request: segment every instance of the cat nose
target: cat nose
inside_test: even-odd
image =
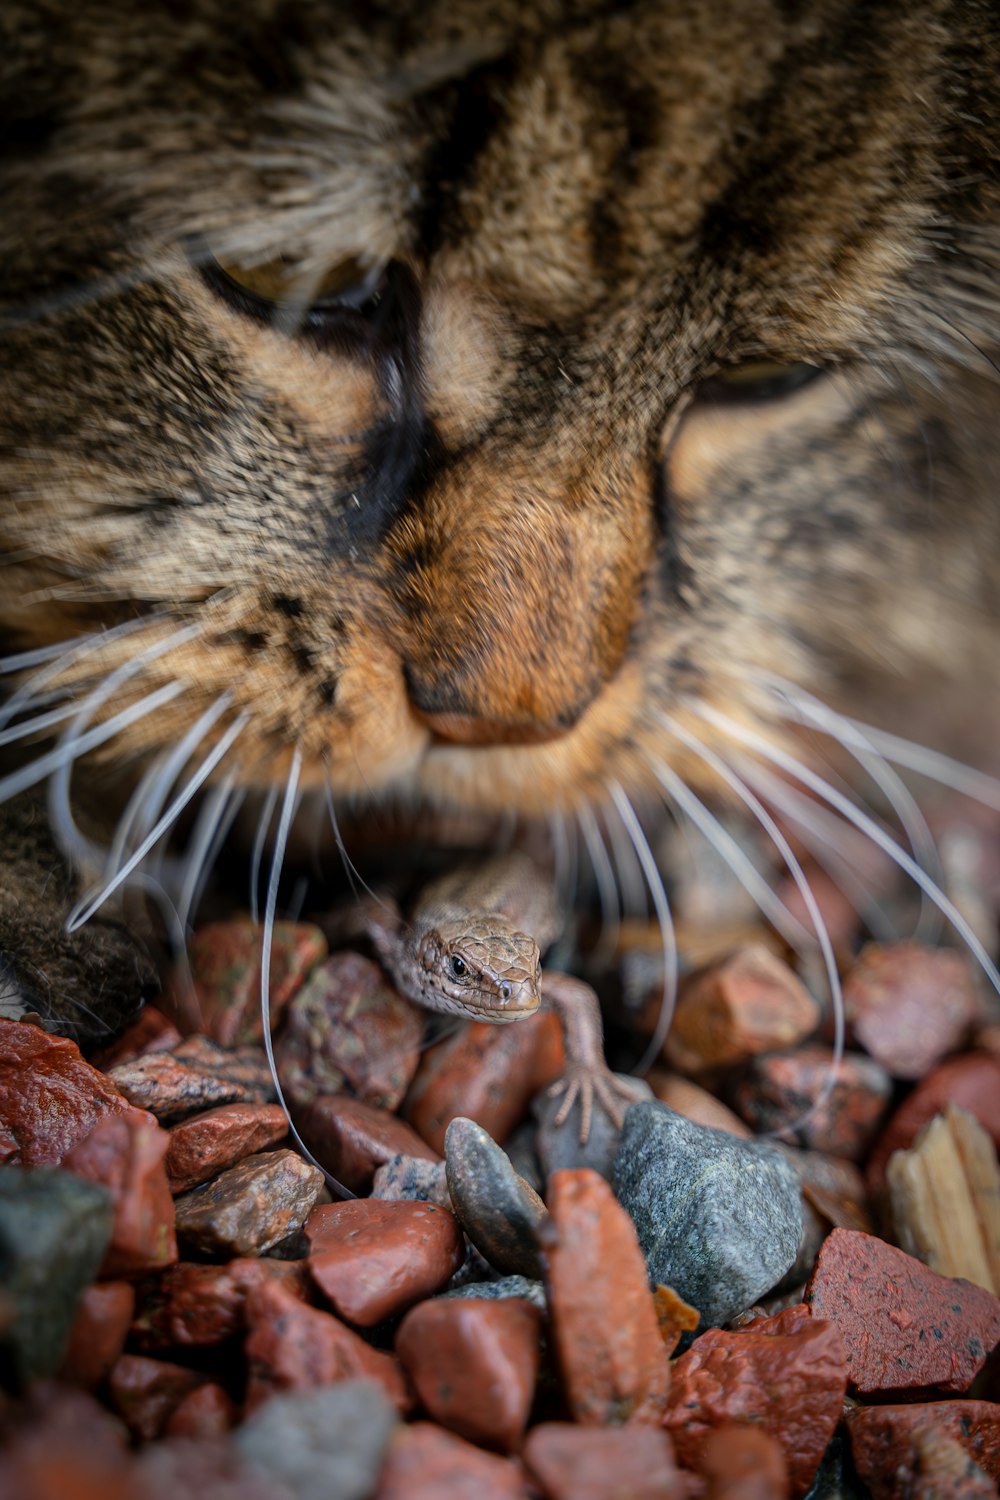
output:
[[[567,732],[579,718],[579,712],[560,713],[556,720],[544,721],[533,716],[525,717],[473,709],[453,693],[446,695],[453,701],[447,702],[440,689],[421,683],[411,671],[403,668],[411,707],[417,718],[429,728],[436,739],[452,744],[470,746],[537,744],[557,739]]]

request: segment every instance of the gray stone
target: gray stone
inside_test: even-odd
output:
[[[549,1219],[545,1205],[529,1184],[517,1175],[507,1155],[478,1123],[463,1117],[455,1117],[448,1126],[445,1138],[447,1183],[454,1211],[471,1242],[490,1265],[503,1273],[540,1277],[538,1230]]]
[[[497,1300],[516,1298],[527,1300],[544,1313],[547,1307],[543,1282],[519,1275],[512,1275],[488,1281],[480,1281],[446,1291],[442,1296],[450,1298]]]
[[[667,1285],[701,1313],[702,1326],[720,1326],[773,1289],[795,1261],[803,1229],[799,1176],[781,1152],[761,1142],[741,1140],[723,1131],[697,1125],[657,1101],[635,1104],[627,1113],[615,1166],[614,1185],[618,1198],[634,1221],[652,1282]]]
[[[578,1112],[575,1108],[559,1126],[554,1122],[563,1103],[562,1096],[554,1096],[546,1090],[535,1096],[531,1108],[538,1125],[535,1146],[543,1183],[554,1172],[561,1169],[590,1168],[611,1182],[620,1134],[618,1127],[599,1104],[594,1108],[587,1140],[581,1143]],[[645,1081],[628,1075],[616,1074],[617,1081],[639,1101],[652,1098],[652,1090]]]
[[[0,1301],[11,1319],[0,1319],[0,1377],[4,1384],[19,1386],[34,1378],[52,1375],[62,1358],[81,1292],[94,1280],[109,1242],[113,1220],[112,1198],[107,1189],[49,1167],[27,1171],[15,1166],[0,1167]]]
[[[452,1207],[447,1185],[445,1164],[403,1154],[399,1154],[391,1158],[375,1171],[370,1197],[386,1201],[398,1201],[403,1200],[431,1202],[450,1211]]]
[[[252,1414],[232,1439],[243,1460],[260,1473],[280,1481],[297,1500],[364,1500],[374,1492],[392,1432],[399,1418],[379,1386],[368,1381],[347,1381],[309,1391],[274,1397]]]

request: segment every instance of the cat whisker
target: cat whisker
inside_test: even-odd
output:
[[[186,929],[193,913],[197,912],[208,879],[216,863],[234,822],[248,795],[248,789],[244,786],[236,786],[235,782],[239,772],[238,768],[226,778],[219,790],[226,789],[226,796],[219,798],[220,812],[205,852],[200,857],[193,851],[189,862],[196,875],[192,884],[186,880],[178,899],[178,909]]]
[[[659,1055],[673,1019],[679,982],[679,956],[675,929],[664,886],[651,849],[628,797],[619,783],[613,782],[607,786],[645,878],[660,930],[664,968],[664,989],[658,1017],[652,1034],[633,1072],[640,1076],[648,1070]]]
[[[649,913],[644,876],[634,850],[620,817],[605,819],[609,847],[609,852],[616,874],[620,897],[620,906],[623,919],[642,919]]]
[[[79,706],[77,701],[71,701],[17,724],[0,732],[0,747],[25,739],[44,735],[46,730],[76,714]]]
[[[259,920],[259,892],[260,874],[265,844],[272,821],[279,794],[278,784],[272,784],[268,789],[258,822],[251,854],[250,871],[250,911],[252,924],[257,927]]]
[[[905,834],[915,858],[937,884],[941,885],[944,877],[939,853],[934,837],[921,810],[907,787],[885,758],[859,727],[804,690],[771,674],[762,677],[791,711],[787,716],[818,730],[843,746],[880,790],[893,810]],[[931,905],[926,893],[921,893],[921,915],[914,934],[917,939],[933,941],[940,933],[940,915]]]
[[[50,663],[21,685],[0,706],[0,729],[27,709],[23,706],[39,700],[39,690],[64,673],[79,660],[124,637],[163,622],[164,616],[151,616],[125,622],[108,630],[70,639],[53,648],[39,648],[47,654],[40,659]],[[6,673],[26,669],[31,663],[24,658],[35,657],[38,653],[28,652],[5,658],[0,663],[0,672]],[[59,691],[71,692],[71,687]]]
[[[614,869],[601,834],[597,819],[588,802],[582,800],[575,811],[597,885],[601,916],[601,943],[612,948],[616,947],[621,926],[621,909]]]
[[[976,769],[954,758],[888,731],[883,730],[859,720],[849,719],[848,723],[865,735],[872,745],[881,752],[888,761],[938,784],[947,786],[970,800],[1000,812],[1000,780]]]
[[[85,900],[69,918],[66,930],[71,933],[80,929],[126,880],[164,833],[173,825],[177,818],[225,755],[250,720],[250,714],[243,712],[227,729],[131,856],[97,894]]]
[[[328,764],[324,781],[324,798],[334,838],[353,896],[357,901],[359,893],[358,886],[384,909],[389,910],[382,898],[365,881],[348,852],[341,833],[335,807]]]
[[[329,1173],[308,1149],[296,1128],[284,1096],[275,1062],[271,1032],[270,999],[270,969],[279,885],[290,831],[297,803],[302,761],[302,750],[297,745],[294,751],[281,805],[265,900],[261,950],[261,1010],[264,1046],[277,1099],[284,1112],[292,1135],[305,1158],[320,1170],[331,1189],[343,1198],[354,1198],[354,1194]],[[273,813],[273,801],[269,808]]]
[[[670,799],[688,817],[735,875],[773,926],[798,953],[812,945],[812,936],[777,897],[768,882],[736,840],[670,766],[647,756],[648,765]]]
[[[689,708],[729,738],[785,771],[837,810],[848,821],[865,833],[878,847],[882,848],[935,904],[976,959],[993,989],[1000,995],[1000,972],[962,913],[908,852],[871,817],[853,804],[850,799],[794,757],[770,742],[765,737],[708,704],[692,703]],[[739,764],[744,779],[752,788],[755,783],[755,761],[742,757]]]
[[[738,776],[726,760],[687,728],[667,715],[659,714],[660,721],[670,734],[692,751],[735,793],[771,840],[798,889],[813,926],[824,964],[829,991],[834,1028],[833,1059],[822,1088],[810,1107],[790,1128],[800,1129],[825,1102],[834,1084],[835,1071],[843,1056],[845,1043],[845,1011],[839,972],[828,929],[804,871],[782,830],[745,780]]]

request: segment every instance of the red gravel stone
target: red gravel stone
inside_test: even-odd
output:
[[[323,1174],[292,1150],[281,1150],[248,1157],[210,1182],[175,1200],[177,1232],[183,1244],[198,1254],[221,1259],[250,1254],[263,1255],[303,1225],[324,1185]]]
[[[704,1500],[786,1500],[790,1493],[787,1469],[783,1452],[778,1442],[765,1431],[749,1426],[733,1424],[718,1428],[706,1438],[700,1462],[702,1474],[708,1484]]]
[[[548,1203],[551,1217],[544,1229],[543,1254],[554,1343],[560,1364],[567,1401],[574,1420],[590,1425],[658,1422],[663,1414],[670,1381],[669,1366],[647,1277],[646,1266],[633,1224],[602,1177],[589,1169],[556,1171],[549,1180]]]
[[[114,1221],[111,1240],[100,1273],[103,1277],[140,1277],[177,1261],[174,1207],[163,1163],[170,1140],[150,1116],[133,1111],[103,1120],[64,1157],[62,1167],[80,1177],[107,1186],[114,1202]]]
[[[171,1021],[152,1005],[146,1005],[137,1019],[111,1044],[91,1053],[89,1061],[104,1073],[116,1066],[133,1061],[144,1054],[170,1051],[181,1042],[181,1034]]]
[[[693,976],[683,985],[663,1052],[672,1066],[685,1075],[734,1065],[758,1054],[795,1046],[817,1029],[820,1017],[819,1007],[790,967],[761,944],[743,946],[725,960]]]
[[[964,1280],[942,1277],[903,1251],[872,1236],[838,1228],[829,1235],[821,1249],[805,1295],[815,1317],[835,1319],[843,1337],[851,1388],[859,1393],[886,1396],[905,1392],[913,1396],[930,1391],[960,1394],[965,1392],[1000,1339],[1000,1301],[987,1291]]]
[[[223,1437],[236,1425],[239,1418],[239,1410],[235,1403],[220,1385],[210,1382],[196,1388],[181,1399],[167,1420],[163,1430],[166,1437],[205,1439]]]
[[[528,1435],[523,1454],[524,1466],[549,1500],[607,1500],[618,1495],[633,1500],[683,1500],[702,1492],[695,1477],[681,1473],[674,1462],[673,1447],[667,1433],[655,1428],[600,1428],[557,1422],[537,1424]]]
[[[2,1019],[0,1023],[0,1162],[28,1167],[59,1164],[76,1143],[90,1133],[98,1120],[130,1111],[128,1102],[113,1082],[83,1059],[75,1042],[48,1034],[35,1025]]]
[[[206,1383],[206,1376],[181,1366],[132,1354],[124,1354],[116,1362],[109,1376],[109,1389],[112,1403],[134,1436],[143,1441],[150,1441],[160,1435],[170,1415],[182,1399],[198,1386]]]
[[[173,991],[180,1013],[197,1016],[197,1030],[225,1046],[262,1041],[261,980],[262,933],[260,926],[245,917],[206,925],[195,933],[187,949],[194,995],[184,993],[184,976],[175,976]],[[270,968],[269,1005],[272,1031],[311,970],[326,956],[327,944],[322,931],[308,923],[274,922]]]
[[[942,1063],[917,1085],[892,1116],[873,1147],[867,1166],[868,1183],[873,1196],[881,1195],[885,1187],[885,1168],[889,1158],[896,1150],[909,1149],[922,1127],[952,1102],[972,1114],[1000,1147],[1000,1058],[978,1053],[968,1053]]]
[[[108,1078],[137,1108],[146,1109],[160,1120],[168,1123],[199,1111],[235,1102],[263,1103],[273,1099],[273,1084],[266,1058],[261,1050],[255,1047],[226,1050],[206,1037],[191,1036],[169,1053],[144,1055],[135,1061],[112,1069]]]
[[[14,1420],[5,1425],[4,1441],[0,1449],[0,1495],[5,1500],[151,1500],[133,1483],[127,1431],[118,1419],[82,1391],[41,1381],[32,1388]]]
[[[417,1068],[427,1016],[390,986],[381,968],[371,960],[353,952],[337,952],[315,971],[293,1002],[274,1052],[283,1090],[296,1111],[318,1097],[348,1091],[371,1105],[396,1110]]]
[[[107,1281],[87,1287],[80,1296],[66,1351],[59,1374],[61,1379],[90,1390],[102,1383],[123,1351],[133,1318],[135,1305],[135,1290],[129,1283],[122,1281]]]
[[[845,1015],[855,1042],[884,1066],[893,1077],[910,1080],[923,1078],[944,1055],[961,1047],[982,1009],[972,965],[962,953],[947,949],[929,949],[911,941],[887,946],[871,944],[864,948],[844,983]]]
[[[248,1412],[273,1395],[291,1390],[305,1390],[349,1379],[372,1379],[380,1384],[393,1404],[402,1411],[408,1410],[410,1399],[402,1372],[394,1357],[374,1349],[331,1314],[307,1307],[275,1281],[251,1290],[247,1298],[245,1312],[248,1329],[244,1352],[249,1366],[246,1402]]]
[[[398,1429],[392,1440],[373,1500],[473,1500],[528,1500],[528,1494],[517,1466],[511,1461],[483,1451],[431,1423],[419,1422]]]
[[[239,1103],[219,1107],[191,1117],[170,1129],[166,1166],[171,1192],[178,1194],[200,1184],[249,1155],[263,1151],[283,1140],[288,1133],[288,1120],[280,1105]]]
[[[565,1053],[560,1025],[555,1013],[544,1011],[508,1025],[473,1022],[462,1031],[433,1047],[425,1054],[407,1097],[405,1115],[420,1135],[438,1152],[443,1154],[445,1130],[453,1117],[462,1116],[475,1120],[500,1144],[525,1115],[532,1096],[565,1071]]]
[[[425,1410],[441,1425],[479,1445],[509,1453],[519,1447],[531,1408],[539,1366],[539,1311],[524,1299],[446,1298],[422,1303],[405,1316],[396,1336],[396,1351],[415,1388]]]
[[[303,1109],[296,1120],[297,1127],[310,1150],[327,1170],[353,1192],[364,1193],[370,1190],[375,1171],[395,1156],[404,1155],[435,1161],[440,1159],[411,1127],[387,1111],[342,1093],[320,1097]]]
[[[429,1203],[360,1199],[314,1208],[304,1229],[310,1245],[309,1269],[316,1284],[341,1316],[358,1326],[371,1327],[410,1308],[417,1301],[441,1289],[459,1267],[463,1258],[465,1239],[452,1212]]]
[[[931,1433],[956,1439],[976,1465],[990,1476],[995,1484],[1000,1483],[1000,1406],[985,1401],[953,1400],[915,1404],[859,1407],[845,1415],[853,1459],[861,1479],[870,1489],[875,1500],[888,1500],[918,1494],[915,1485],[922,1459],[916,1440],[919,1434]],[[951,1489],[941,1494],[951,1496]]]
[[[784,1455],[793,1497],[807,1492],[840,1417],[847,1376],[844,1347],[836,1325],[811,1318],[808,1308],[797,1306],[736,1332],[711,1328],[700,1336],[689,1351],[673,1362],[671,1387],[665,1423],[674,1440],[681,1463],[700,1471],[709,1433],[734,1422],[747,1422],[766,1430],[779,1444]]]
[[[818,1098],[833,1065],[832,1050],[811,1044],[792,1052],[755,1058],[734,1093],[733,1104],[755,1133],[782,1132],[794,1144],[856,1161],[863,1155],[879,1125],[891,1096],[891,1081],[882,1065],[860,1054],[847,1053],[835,1068],[833,1088],[819,1109],[803,1119]]]
[[[179,1263],[143,1287],[132,1328],[133,1342],[141,1350],[152,1352],[178,1347],[210,1347],[224,1342],[245,1330],[245,1306],[247,1294],[254,1288],[274,1281],[299,1299],[305,1301],[312,1287],[305,1264],[262,1258],[235,1258],[224,1266]]]

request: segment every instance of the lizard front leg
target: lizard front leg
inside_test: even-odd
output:
[[[606,1064],[603,1049],[603,1030],[598,999],[593,989],[582,980],[560,972],[543,971],[541,983],[542,1005],[557,1012],[564,1034],[567,1057],[567,1070],[548,1091],[554,1096],[565,1096],[553,1123],[558,1126],[565,1122],[578,1099],[580,1104],[580,1143],[585,1144],[589,1137],[595,1098],[616,1126],[621,1128],[626,1110],[638,1097],[628,1083],[618,1078]]]

